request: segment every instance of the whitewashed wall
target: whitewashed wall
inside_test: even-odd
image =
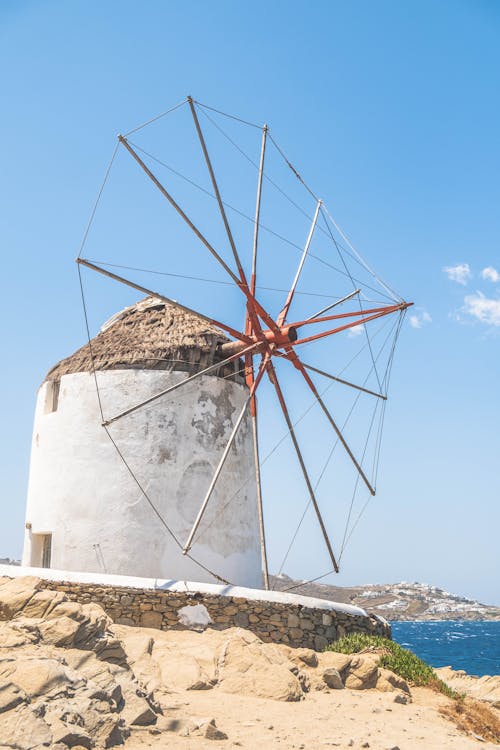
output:
[[[44,383],[39,392],[35,416],[27,507],[23,565],[41,565],[40,534],[52,533],[51,567],[62,570],[96,572],[213,582],[213,578],[181,552],[155,514],[118,455],[101,424],[94,381],[91,372],[62,376],[57,411],[47,412],[52,403],[51,384]],[[216,377],[204,376],[108,427],[121,452],[150,498],[181,542],[185,541],[247,393],[245,386]],[[190,554],[233,584],[259,588],[262,583],[254,469],[250,417],[246,415],[224,468]],[[108,418],[188,376],[181,372],[124,369],[97,372],[105,418]]]

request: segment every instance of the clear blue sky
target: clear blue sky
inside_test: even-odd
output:
[[[2,2],[0,6],[0,63],[2,72],[0,248],[2,255],[2,418],[0,555],[20,556],[33,414],[37,388],[50,366],[85,341],[74,262],[90,208],[117,135],[191,94],[202,101],[260,123],[269,122],[285,150],[333,210],[337,220],[382,275],[415,306],[413,326],[408,318],[400,340],[387,415],[378,492],[353,537],[342,574],[330,580],[340,584],[405,580],[425,581],[499,605],[499,481],[500,175],[500,6],[486,0],[442,2],[193,2]],[[305,578],[324,573],[324,558],[316,558],[317,537],[306,529],[286,573]],[[286,478],[282,495],[268,500],[272,567],[277,567],[285,543],[281,519],[288,515]],[[153,258],[160,269],[171,263],[150,230]],[[109,233],[105,257],[120,257]],[[96,307],[96,321],[110,311]]]

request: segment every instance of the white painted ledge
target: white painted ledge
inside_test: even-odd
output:
[[[281,604],[289,604],[328,611],[332,611],[357,616],[367,616],[366,611],[359,607],[317,598],[276,591],[270,591],[227,585],[223,585],[185,581],[135,577],[97,573],[73,572],[23,566],[0,565],[0,576],[15,578],[25,576],[35,576],[48,581],[90,584],[113,586],[185,593],[198,593],[230,597],[239,597],[254,601],[271,602]]]

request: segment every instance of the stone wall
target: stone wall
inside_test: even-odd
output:
[[[325,601],[325,608],[240,597],[210,594],[196,591],[176,592],[154,589],[140,589],[131,587],[42,580],[39,585],[44,588],[63,592],[72,600],[82,603],[94,602],[99,604],[115,622],[129,625],[165,629],[202,629],[207,626],[219,630],[234,627],[243,627],[255,633],[264,641],[289,644],[294,647],[307,647],[321,651],[329,643],[348,633],[362,632],[390,637],[391,633],[390,626],[377,616],[361,615],[344,611],[341,604],[334,610]]]

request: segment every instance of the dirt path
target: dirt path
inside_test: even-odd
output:
[[[185,692],[172,695],[164,717],[173,724],[184,725],[187,717],[197,720],[204,718],[215,719],[217,727],[228,735],[228,739],[220,741],[192,736],[184,737],[175,732],[159,735],[151,734],[149,729],[135,730],[125,744],[126,750],[142,750],[147,747],[177,750],[197,750],[208,747],[214,750],[237,747],[247,750],[318,750],[322,748],[369,748],[373,750],[448,750],[474,750],[498,747],[489,743],[482,743],[459,732],[454,725],[439,715],[438,708],[448,700],[426,689],[412,689],[413,703],[406,705],[395,703],[393,694],[374,691],[354,691],[346,689],[332,694],[310,693],[305,701],[290,703],[250,697],[225,694],[218,690]]]

